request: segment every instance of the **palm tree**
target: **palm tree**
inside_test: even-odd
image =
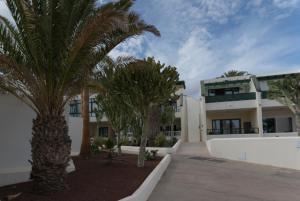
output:
[[[150,30],[156,34],[160,33],[152,26],[146,25],[140,21],[134,21],[139,24],[132,24],[133,20],[139,17],[135,14],[126,12],[132,4],[132,0],[123,0],[107,4],[99,8],[95,6],[97,0],[79,0],[75,1],[67,0],[36,0],[32,1],[24,0],[7,0],[6,2],[14,21],[10,22],[7,18],[0,16],[0,70],[5,73],[0,75],[0,87],[19,98],[35,111],[36,117],[33,121],[31,147],[32,145],[32,167],[31,176],[34,188],[38,192],[45,192],[65,189],[66,168],[70,159],[71,140],[68,134],[68,127],[65,117],[64,109],[66,104],[74,95],[78,94],[78,89],[85,85],[87,72],[92,72],[93,67],[114,47],[125,39],[124,35],[119,36],[117,33],[131,34],[128,28],[129,25],[135,27],[144,26],[145,30]]]
[[[126,67],[121,69],[119,73],[117,73],[115,77],[115,81],[120,84],[115,85],[114,89],[118,94],[119,97],[124,100],[124,104],[130,108],[131,108],[133,113],[136,113],[136,116],[141,118],[142,124],[143,125],[142,132],[139,154],[138,159],[138,167],[144,167],[145,148],[147,143],[147,138],[150,133],[150,119],[151,121],[150,111],[156,106],[166,102],[171,96],[175,94],[176,88],[176,84],[179,80],[179,76],[177,72],[175,67],[167,66],[156,61],[152,58],[148,58],[144,60],[139,60],[129,63]]]
[[[285,105],[292,111],[295,116],[297,130],[299,137],[300,135],[300,74],[289,74],[291,75],[287,75],[283,78],[276,81],[269,81],[268,86],[269,86],[268,97],[268,98],[277,100],[278,101],[284,105]]]
[[[120,9],[126,14],[127,18],[125,19],[120,19],[120,21],[123,20],[123,29],[117,29],[106,36],[107,40],[109,42],[109,46],[102,50],[102,54],[100,56],[99,61],[101,57],[102,58],[115,47],[127,39],[131,37],[137,36],[142,34],[148,32],[152,33],[157,36],[161,36],[159,32],[154,26],[146,24],[145,22],[140,19],[139,15],[133,12],[129,11],[133,4],[133,0],[122,0],[119,4],[115,4],[116,9]],[[89,81],[92,77],[93,71],[91,71],[86,73],[86,85],[82,89],[81,93],[82,107],[83,129],[83,137],[81,146],[80,155],[87,157],[90,155],[90,149],[89,118],[89,90],[88,86]],[[96,63],[94,63],[96,68]]]
[[[230,77],[241,76],[248,75],[250,74],[246,71],[231,70],[228,70],[230,71],[224,73],[221,77],[221,78]]]

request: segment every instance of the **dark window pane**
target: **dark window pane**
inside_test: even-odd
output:
[[[276,131],[276,127],[275,118],[264,118],[263,121],[263,129],[264,133],[275,133]]]
[[[108,127],[100,127],[99,130],[99,136],[104,137],[108,137]]]

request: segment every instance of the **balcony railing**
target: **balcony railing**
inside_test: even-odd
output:
[[[181,135],[181,131],[164,131],[164,135],[167,137],[176,137]]]
[[[236,134],[257,134],[259,133],[259,129],[257,128],[235,128],[231,129],[207,129],[207,134],[210,135],[219,135]]]
[[[244,93],[228,95],[224,95],[208,96],[205,97],[206,103],[222,102],[233,101],[250,100],[255,100],[256,98],[256,93],[254,92],[250,92],[252,93]]]

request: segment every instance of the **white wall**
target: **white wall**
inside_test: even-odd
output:
[[[31,150],[29,141],[31,137],[32,120],[35,116],[34,112],[26,105],[18,99],[11,95],[0,95],[0,173],[6,171],[11,170],[16,168],[18,169],[22,169],[30,167],[28,160],[30,159]]]
[[[68,119],[69,125],[69,134],[72,140],[72,149],[71,153],[72,155],[76,155],[79,154],[80,150],[81,143],[82,139],[82,129],[83,125],[82,118],[78,117],[69,117],[69,121]]]
[[[284,168],[288,168],[300,170],[300,137],[258,137],[256,138],[241,138],[219,139],[213,139],[207,141],[207,146],[212,156],[216,157],[249,162],[259,164],[275,166]]]
[[[232,101],[220,102],[210,103],[206,103],[206,110],[209,111],[224,110],[241,109],[245,109],[256,108],[256,100],[244,100],[240,101]]]
[[[194,99],[191,97],[187,97],[187,117],[188,135],[188,141],[191,142],[200,142],[200,127],[199,129],[200,123],[200,107],[199,100]]]
[[[35,117],[34,112],[26,105],[23,102],[11,95],[5,94],[0,94],[0,186],[28,180],[31,167],[30,163],[27,161],[31,159],[31,148],[30,141],[31,137],[32,121]],[[78,153],[80,149],[82,127],[81,118],[70,118],[68,119],[69,123],[69,134],[72,140],[72,153]]]

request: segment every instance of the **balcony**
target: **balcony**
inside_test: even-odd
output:
[[[205,98],[205,102],[208,103],[225,102],[236,101],[251,100],[255,100],[256,98],[256,93],[254,92],[250,92],[252,93],[245,93],[235,94],[225,95],[207,96]]]
[[[257,134],[259,133],[259,129],[257,128],[233,128],[231,129],[207,129],[207,135],[231,135],[238,134],[236,135],[241,134]]]

